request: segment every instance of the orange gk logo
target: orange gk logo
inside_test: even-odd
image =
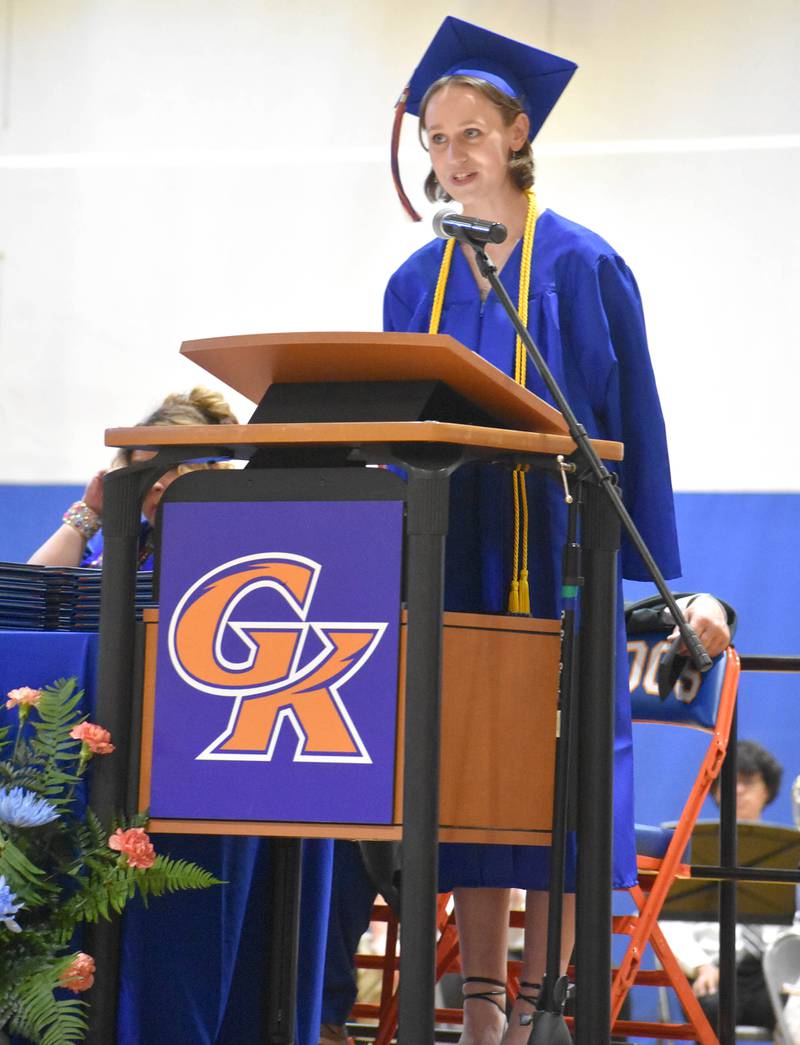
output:
[[[206,573],[183,594],[170,620],[168,642],[170,659],[176,672],[188,685],[202,692],[230,698],[234,702],[227,728],[197,758],[240,761],[271,760],[282,728],[288,723],[298,738],[293,761],[364,763],[372,762],[339,692],[363,666],[377,647],[388,623],[307,622],[321,565],[299,554],[263,553],[231,560]],[[253,621],[246,616],[246,598],[258,589],[273,589],[286,604],[288,621]],[[304,647],[313,644],[313,650],[304,658]]]

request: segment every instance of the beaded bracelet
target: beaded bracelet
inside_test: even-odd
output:
[[[83,501],[79,500],[71,505],[63,515],[62,522],[72,527],[77,531],[87,540],[94,536],[101,527],[101,517]]]

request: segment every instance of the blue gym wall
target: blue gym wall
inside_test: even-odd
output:
[[[737,608],[740,622],[735,644],[743,654],[800,654],[795,592],[798,575],[797,539],[800,534],[800,494],[684,493],[675,497],[684,577],[672,585],[677,590],[702,590],[717,594]],[[785,765],[784,785],[777,800],[768,810],[768,819],[791,824],[790,783],[800,771],[800,676],[768,676],[743,674],[739,712],[739,736],[759,740]],[[680,811],[680,798],[690,786],[692,766],[706,742],[701,733],[636,726],[636,776],[637,820],[653,823],[676,818]],[[23,561],[59,523],[63,509],[80,496],[82,487],[59,485],[0,485],[0,561]],[[652,591],[649,585],[627,582],[626,599],[638,599]],[[710,818],[716,814],[710,800],[702,815]]]

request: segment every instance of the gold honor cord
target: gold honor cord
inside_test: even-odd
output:
[[[434,295],[428,333],[433,335],[438,334],[446,287],[449,276],[456,239],[450,238],[445,245]]]
[[[526,614],[531,613],[528,574],[528,516],[527,493],[523,469],[517,467],[512,473],[512,485],[514,504],[514,540],[511,583],[508,599],[508,612]],[[527,193],[529,201],[523,237],[519,287],[518,310],[523,324],[527,327],[528,319],[528,303],[531,274],[532,254],[536,222],[538,215],[535,193],[531,188]],[[438,333],[455,243],[455,239],[449,239],[445,246],[435,289],[428,333],[433,334]],[[527,358],[526,349],[518,334],[515,341],[515,381],[525,387]]]

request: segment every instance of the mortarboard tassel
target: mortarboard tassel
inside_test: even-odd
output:
[[[415,209],[403,188],[399,168],[399,145],[402,121],[410,89],[407,85],[395,105],[395,115],[392,129],[390,163],[392,176],[397,194],[404,209],[411,219],[416,222],[421,221],[421,216]]]

